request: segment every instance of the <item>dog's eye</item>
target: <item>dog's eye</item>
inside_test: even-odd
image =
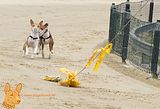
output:
[[[32,26],[35,27],[34,23]]]

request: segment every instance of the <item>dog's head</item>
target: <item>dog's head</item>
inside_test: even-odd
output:
[[[42,20],[39,24],[40,31],[41,30],[43,30],[48,28],[48,23],[43,24],[43,22]]]
[[[4,90],[5,94],[5,98],[3,103],[6,104],[13,106],[15,106],[15,105],[20,103],[21,102],[20,93],[22,89],[22,83],[20,83],[17,85],[16,86],[15,90],[11,90],[10,84],[8,83],[6,83]]]
[[[39,37],[39,32],[38,34],[40,26],[40,24],[44,21],[39,22],[41,23],[35,23],[31,18],[30,21],[31,29],[31,33],[33,36],[31,37],[36,37],[34,38]]]
[[[42,21],[39,23],[40,27],[39,25],[39,30],[40,36],[43,36],[44,38],[45,33],[49,32],[48,31],[48,23],[43,24],[43,21]]]

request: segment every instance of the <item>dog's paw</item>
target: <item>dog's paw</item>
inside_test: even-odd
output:
[[[52,51],[54,50],[50,51],[51,54],[55,53]]]
[[[51,59],[51,55],[49,55],[48,59]]]

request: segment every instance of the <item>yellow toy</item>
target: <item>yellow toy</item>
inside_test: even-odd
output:
[[[66,74],[67,75],[67,79],[65,80],[63,80],[59,82],[60,84],[60,85],[68,87],[78,87],[80,85],[80,81],[79,83],[78,79],[76,79],[77,73],[73,71],[71,71],[65,68],[61,68],[60,70],[61,72]]]

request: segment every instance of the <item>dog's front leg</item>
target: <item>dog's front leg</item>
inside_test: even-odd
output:
[[[38,46],[36,46],[33,52],[33,53],[38,55],[39,51]]]
[[[42,44],[42,57],[44,60],[44,44]]]
[[[37,54],[38,56],[39,52],[39,41],[38,39],[35,43],[34,55],[35,54]]]
[[[51,59],[51,54],[53,53],[49,52],[49,56],[48,59]]]
[[[35,58],[34,57],[34,54],[35,48],[32,49],[31,59]]]
[[[26,48],[25,53],[25,55],[28,55],[29,50],[28,52],[28,46],[26,46],[25,50]]]

